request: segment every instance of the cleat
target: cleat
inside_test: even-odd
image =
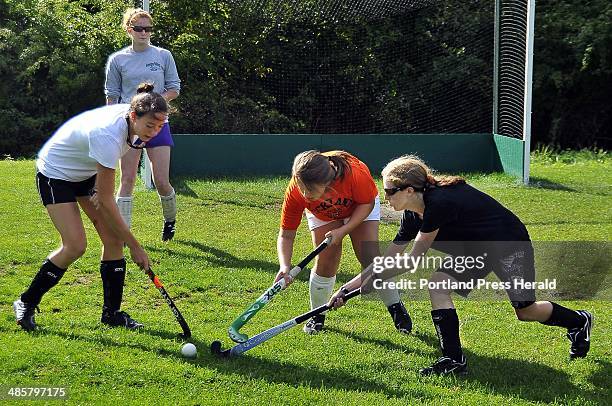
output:
[[[419,373],[423,376],[438,375],[447,375],[451,374],[458,375],[467,375],[467,363],[466,359],[463,354],[461,362],[452,359],[448,357],[444,356],[440,358],[433,364],[429,367],[420,369]]]
[[[175,234],[175,225],[176,221],[165,221],[164,224],[161,238],[164,242],[172,240]]]
[[[395,326],[398,331],[403,334],[409,334],[412,330],[412,321],[402,302],[399,302],[387,307],[388,310],[393,320]]]
[[[23,330],[28,331],[34,331],[37,327],[35,320],[35,310],[40,311],[38,307],[25,303],[19,299],[13,302],[13,307],[17,324],[20,325]]]
[[[590,349],[590,341],[591,331],[593,324],[593,316],[589,311],[579,310],[576,312],[585,318],[585,324],[579,328],[569,329],[567,335],[568,339],[571,341],[570,356],[571,359],[578,358],[585,358]]]
[[[105,324],[111,327],[124,327],[131,330],[142,328],[144,325],[131,318],[126,312],[120,311],[111,312],[109,311],[103,311],[101,319],[101,323]]]
[[[304,325],[303,330],[306,333],[311,335],[316,334],[322,331],[324,325],[325,319],[325,315],[317,315],[315,316],[314,316]]]

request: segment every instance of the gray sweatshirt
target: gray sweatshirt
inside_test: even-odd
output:
[[[135,52],[131,46],[122,49],[112,54],[107,61],[106,70],[105,91],[106,97],[115,100],[119,103],[129,103],[136,92],[138,85],[143,82],[153,83],[155,92],[160,93],[170,90],[180,92],[180,81],[174,59],[168,50],[152,45],[142,52]]]

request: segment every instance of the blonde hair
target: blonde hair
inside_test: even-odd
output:
[[[298,179],[308,188],[317,185],[329,185],[333,180],[343,178],[350,169],[349,160],[352,156],[348,153],[344,151],[334,151],[325,155],[317,150],[310,150],[300,153],[295,157],[292,168],[292,177],[297,180]],[[330,164],[330,162],[334,164],[335,170]]]
[[[133,21],[134,21],[140,18],[147,18],[153,25],[153,20],[150,13],[140,8],[128,8],[125,12],[123,16],[122,22],[122,26],[125,30],[132,25]]]
[[[427,166],[423,160],[415,155],[404,155],[389,162],[382,171],[382,176],[396,186],[410,186],[414,188],[418,191],[426,191],[429,187],[442,186],[447,186],[456,184],[465,183],[464,179],[458,176],[435,176],[433,170]]]

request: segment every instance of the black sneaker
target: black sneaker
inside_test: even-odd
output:
[[[576,328],[568,330],[567,336],[571,342],[570,355],[570,359],[579,358],[585,358],[590,348],[590,337],[593,324],[593,316],[589,311],[579,310],[576,312],[585,318],[585,324],[580,328]]]
[[[124,327],[131,330],[142,328],[143,324],[136,321],[130,317],[127,313],[123,311],[119,311],[111,312],[104,311],[101,318],[101,322],[111,327]]]
[[[13,307],[17,324],[20,325],[23,330],[27,331],[31,331],[36,330],[37,326],[35,322],[35,310],[39,311],[38,306],[34,306],[23,302],[19,299],[13,302]]]
[[[163,242],[172,240],[175,234],[175,221],[165,221],[164,224],[161,238]]]
[[[322,331],[324,325],[325,319],[325,315],[316,315],[309,320],[303,328],[303,331],[308,334],[316,334]]]
[[[425,368],[420,369],[420,374],[424,376],[435,375],[447,375],[451,374],[460,375],[467,375],[467,363],[466,359],[464,355],[462,355],[462,359],[460,362],[452,359],[448,357],[444,356],[438,359],[432,366]]]
[[[395,326],[399,333],[408,334],[412,331],[412,320],[404,306],[402,302],[399,302],[387,307],[388,310],[393,320]]]

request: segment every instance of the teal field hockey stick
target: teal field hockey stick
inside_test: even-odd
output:
[[[245,342],[249,339],[248,335],[239,332],[239,330],[277,294],[286,287],[285,278],[282,278],[269,288],[251,305],[238,317],[234,320],[228,330],[228,335],[234,342],[241,343]],[[328,246],[331,241],[331,235],[322,242],[298,264],[290,270],[288,274],[293,280],[310,261]]]
[[[332,309],[327,303],[310,311],[262,332],[243,342],[235,345],[230,349],[222,350],[222,343],[218,340],[211,342],[211,353],[224,358],[237,356],[253,348],[295,326],[302,323],[312,317]],[[342,296],[345,302],[361,293],[361,289],[357,289]]]

